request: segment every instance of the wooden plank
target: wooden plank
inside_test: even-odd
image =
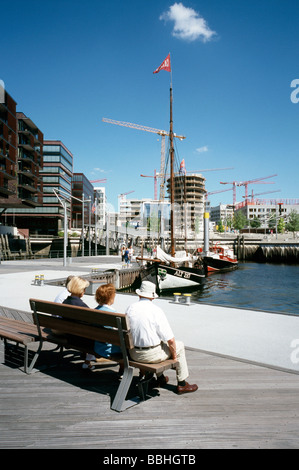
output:
[[[170,380],[166,388],[153,391],[151,399],[120,414],[110,410],[110,403],[118,385],[117,368],[104,364],[97,365],[94,371],[86,372],[81,369],[82,359],[66,357],[60,367],[28,376],[17,369],[0,364],[0,449],[46,448],[51,449],[101,449],[113,453],[113,449],[143,449],[147,450],[156,449],[163,455],[167,449],[186,449],[191,455],[198,449],[297,449],[299,445],[299,375],[293,374],[186,349],[186,354],[190,375],[188,381],[200,385],[197,392],[180,396],[175,393],[176,384],[175,371],[168,371]]]

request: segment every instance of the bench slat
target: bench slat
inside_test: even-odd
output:
[[[111,312],[88,308],[64,304],[60,304],[53,302],[43,301],[36,299],[30,299],[31,308],[34,310],[33,303],[35,304],[35,308],[37,312],[47,313],[51,315],[56,315],[61,317],[84,322],[86,323],[105,326],[117,327],[116,316],[114,312]],[[125,330],[129,330],[129,324],[126,315],[121,313],[117,313],[117,317],[121,319],[122,328]]]
[[[129,359],[129,364],[133,367],[145,370],[145,371],[154,373],[159,374],[160,374],[167,370],[171,369],[175,369],[179,361],[171,359],[167,360],[159,363],[152,363],[154,364],[147,363],[143,363],[130,360]]]
[[[37,327],[35,325],[22,321],[15,320],[2,317],[0,317],[0,336],[6,339],[10,339],[14,341],[18,342],[22,344],[26,344],[37,341],[39,338]]]
[[[110,328],[106,328],[102,327],[101,328],[90,325],[83,324],[75,322],[71,322],[63,319],[44,315],[37,313],[37,317],[40,325],[47,328],[66,334],[87,338],[95,341],[113,343],[111,344],[120,345],[120,340],[118,330],[114,330]]]

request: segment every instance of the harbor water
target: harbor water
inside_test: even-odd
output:
[[[196,302],[215,305],[275,312],[290,314],[299,315],[299,265],[272,264],[247,262],[240,262],[237,270],[224,273],[212,274],[206,278],[202,286],[198,289],[191,292],[191,296],[192,302]]]

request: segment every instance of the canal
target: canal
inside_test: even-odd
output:
[[[209,275],[200,288],[191,292],[191,301],[195,302],[233,307],[276,312],[282,313],[299,315],[299,265],[293,265],[246,262],[240,262],[237,270],[230,272]]]

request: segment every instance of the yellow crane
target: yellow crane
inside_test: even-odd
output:
[[[135,129],[149,132],[157,134],[161,136],[161,162],[160,173],[156,175],[160,177],[160,201],[164,200],[165,193],[164,182],[164,178],[165,156],[165,136],[169,136],[169,132],[159,129],[153,128],[146,126],[122,121],[118,121],[107,118],[103,118],[102,121],[108,123],[122,126]],[[186,138],[185,136],[178,135],[174,133],[173,136],[178,139],[182,140]]]

